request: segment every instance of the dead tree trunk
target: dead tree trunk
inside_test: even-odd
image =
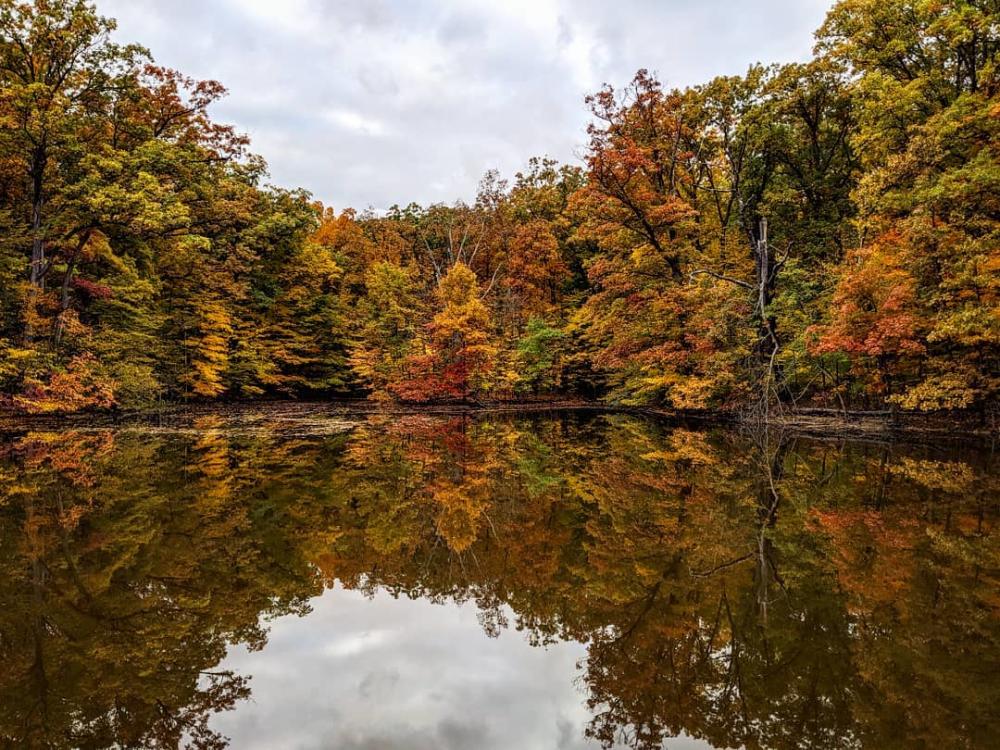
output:
[[[766,421],[772,404],[778,402],[778,384],[780,374],[776,359],[780,349],[776,318],[770,310],[775,294],[778,273],[784,261],[775,256],[769,243],[767,218],[761,217],[753,243],[756,295],[754,315],[757,319],[757,342],[755,348],[756,369],[758,417]]]

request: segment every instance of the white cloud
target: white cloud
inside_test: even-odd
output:
[[[386,131],[384,123],[378,120],[355,111],[344,109],[332,109],[321,112],[321,116],[331,123],[344,129],[366,135],[375,136],[383,135]]]
[[[97,0],[100,12],[119,18],[119,37],[149,46],[158,62],[197,77],[220,79],[231,92],[215,109],[215,116],[251,134],[255,149],[268,160],[276,184],[305,187],[331,205],[384,208],[393,203],[449,201],[472,198],[481,173],[495,167],[509,176],[531,156],[545,154],[570,162],[584,142],[587,115],[582,98],[603,83],[625,84],[640,66],[656,71],[667,86],[697,84],[715,75],[740,73],[755,61],[789,61],[808,57],[813,31],[821,22],[829,0],[634,0],[611,3],[601,0],[468,0],[459,3],[442,0],[281,0]]]

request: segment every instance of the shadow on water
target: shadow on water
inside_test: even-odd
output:
[[[586,645],[576,676],[589,719],[577,734],[596,745],[653,748],[680,734],[720,748],[1000,748],[1000,475],[989,449],[831,442],[720,430],[694,431],[622,415],[552,414],[479,417],[369,415],[333,424],[314,419],[305,429],[276,428],[263,419],[243,430],[218,417],[200,415],[186,430],[39,430],[6,436],[0,454],[0,747],[225,747],[212,716],[245,706],[252,684],[222,663],[233,646],[266,649],[269,623],[280,616],[309,617],[310,601],[330,588],[476,606],[484,637],[517,628],[531,647],[571,640]]]

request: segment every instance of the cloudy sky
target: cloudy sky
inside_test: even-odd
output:
[[[217,78],[229,88],[229,97],[215,108],[215,118],[235,124],[252,137],[254,150],[267,158],[275,184],[305,187],[331,206],[382,209],[394,203],[427,203],[471,198],[481,174],[493,167],[510,176],[532,155],[548,155],[566,162],[579,157],[588,116],[582,98],[605,82],[624,85],[639,67],[650,68],[669,86],[693,85],[719,74],[741,73],[754,61],[779,62],[807,59],[829,0],[290,0],[96,0],[100,12],[118,18],[120,38],[149,46],[158,62],[199,78]]]

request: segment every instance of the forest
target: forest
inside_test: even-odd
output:
[[[0,410],[31,413],[144,408],[167,402],[288,398],[362,398],[405,403],[479,403],[572,397],[681,410],[733,411],[810,406],[846,410],[985,412],[996,408],[1000,366],[1000,0],[839,0],[817,32],[813,58],[801,64],[765,65],[684,89],[667,89],[648,70],[586,96],[591,124],[580,165],[530,157],[513,177],[487,172],[473,201],[364,211],[322,205],[304,190],[269,185],[266,165],[237,126],[216,122],[210,112],[226,88],[158,65],[145,47],[118,42],[113,21],[82,0],[0,0]]]

